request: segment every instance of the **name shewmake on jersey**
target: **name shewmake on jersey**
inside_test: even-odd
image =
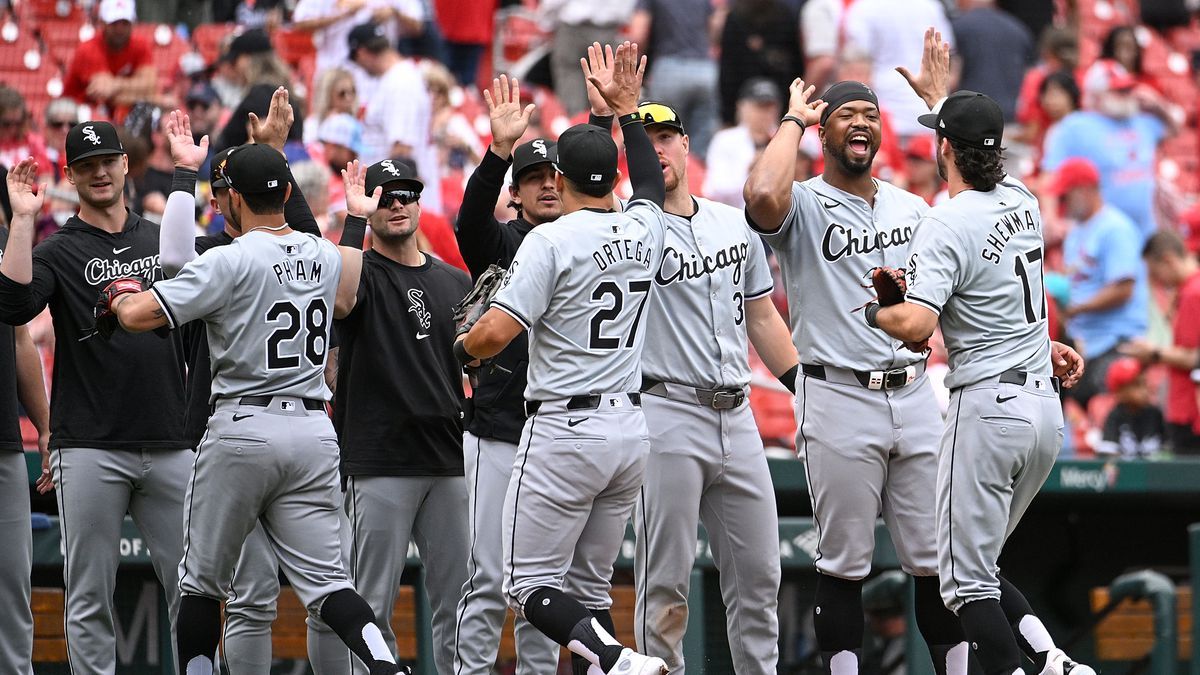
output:
[[[981,257],[995,265],[1000,264],[1002,255],[1007,244],[1016,234],[1026,231],[1040,231],[1040,219],[1035,219],[1030,210],[1026,209],[1022,213],[1015,210],[1006,214],[993,225],[994,234],[989,234],[986,238],[986,247],[982,249],[980,253]]]

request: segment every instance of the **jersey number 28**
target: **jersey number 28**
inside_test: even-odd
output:
[[[266,339],[266,364],[268,370],[291,369],[298,368],[301,364],[301,354],[283,354],[282,344],[296,339],[304,328],[303,357],[314,367],[322,367],[327,346],[329,315],[326,303],[322,298],[315,298],[307,305],[301,317],[301,310],[289,301],[280,301],[273,304],[266,313],[266,321],[280,325]]]
[[[592,317],[590,324],[589,349],[614,350],[622,347],[622,338],[624,338],[624,348],[633,348],[639,324],[651,287],[651,280],[630,280],[628,284],[628,294],[642,294],[628,336],[610,336],[604,334],[604,324],[617,320],[624,306],[624,293],[620,285],[613,281],[605,281],[596,286],[591,295],[592,301],[603,301],[611,297],[611,306],[597,311]]]

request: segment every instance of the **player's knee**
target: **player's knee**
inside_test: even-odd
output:
[[[254,603],[230,601],[225,604],[225,613],[229,624],[243,623],[250,625],[271,625],[277,616],[277,602],[272,599],[264,603]]]

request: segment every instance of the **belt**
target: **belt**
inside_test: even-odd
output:
[[[673,382],[661,381],[643,377],[641,388],[642,393],[654,395],[686,403],[694,403],[717,410],[725,410],[737,408],[745,402],[747,397],[744,388],[703,389]]]
[[[1005,384],[1013,384],[1021,386],[1025,386],[1028,380],[1032,377],[1036,380],[1037,376],[1031,376],[1028,372],[1017,370],[1009,370],[1000,375],[998,381]],[[1060,378],[1052,376],[1048,378],[1056,394],[1060,392]]]
[[[802,371],[805,376],[840,384],[858,385],[873,390],[888,390],[901,388],[915,381],[926,371],[926,360],[905,367],[888,370],[860,371],[816,364],[802,364]]]
[[[245,406],[265,407],[269,406],[275,397],[271,396],[244,396],[239,399],[239,404]],[[325,406],[324,402],[313,399],[302,399],[303,405],[306,410],[315,411],[325,411]]]
[[[591,395],[577,395],[566,400],[565,408],[568,410],[593,410],[598,408],[605,397],[599,394],[593,394]],[[525,407],[526,417],[531,416],[538,411],[543,404],[549,402],[543,401],[525,401]],[[640,393],[636,392],[626,394],[633,405],[640,406],[641,402],[641,398]]]

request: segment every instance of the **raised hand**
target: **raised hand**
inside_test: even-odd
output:
[[[950,72],[950,45],[943,41],[941,33],[930,26],[924,33],[924,46],[919,74],[915,78],[908,69],[900,65],[894,69],[902,75],[912,88],[926,103],[931,110],[938,101],[948,96]]]
[[[294,121],[294,113],[289,103],[289,94],[285,87],[281,86],[273,93],[266,120],[261,120],[251,111],[247,124],[247,132],[251,142],[265,144],[282,151]]]
[[[47,183],[37,183],[37,162],[31,157],[27,157],[10,169],[6,179],[11,207],[15,218],[22,216],[35,219],[44,204]]]
[[[637,44],[627,41],[619,45],[614,55],[611,45],[606,45],[601,53],[595,44],[588,49],[589,55],[586,62],[581,61],[585,75],[601,96],[619,117],[636,112],[646,65],[646,56],[639,57]]]
[[[189,116],[178,109],[169,114],[166,124],[166,134],[173,163],[176,167],[198,171],[207,157],[209,148],[209,137],[206,135],[202,137],[199,144],[194,143]]]
[[[500,157],[507,159],[511,152],[513,145],[524,135],[535,107],[532,103],[522,107],[519,84],[515,77],[510,81],[507,75],[503,75],[493,81],[492,89],[483,91],[484,98],[488,106],[491,126],[493,151]]]
[[[343,180],[348,214],[368,219],[378,208],[379,200],[382,194],[382,186],[377,186],[370,196],[365,193],[365,180],[367,167],[356,160],[352,160],[341,172]]]
[[[594,63],[603,56],[603,51],[600,43],[596,42],[588,48],[588,58],[581,58],[580,61],[583,72],[587,94],[592,113],[597,116],[604,117],[612,115],[613,111],[589,77],[589,72],[602,80],[606,84],[611,81],[611,71],[606,71],[602,69],[592,70],[589,62]]]
[[[796,78],[789,86],[789,96],[788,115],[797,117],[804,121],[806,127],[820,124],[821,116],[828,104],[821,99],[809,100],[815,92],[815,86],[805,84],[804,79]]]

